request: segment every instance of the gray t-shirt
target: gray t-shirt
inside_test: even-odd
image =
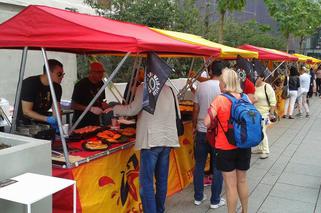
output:
[[[207,129],[204,123],[204,119],[207,114],[208,109],[210,105],[213,101],[215,97],[221,94],[220,88],[219,85],[219,80],[209,80],[199,84],[195,94],[194,103],[200,104],[199,105],[199,112],[197,120],[197,131],[201,132],[205,132],[208,130]]]

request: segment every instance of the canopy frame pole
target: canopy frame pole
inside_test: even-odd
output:
[[[14,133],[16,131],[17,119],[18,112],[19,108],[21,92],[22,85],[23,79],[25,72],[26,63],[27,59],[28,47],[24,47],[22,54],[21,62],[20,67],[18,83],[17,88],[16,95],[15,99],[13,116],[10,131],[10,133]]]
[[[191,78],[188,78],[186,85],[182,88],[178,94],[178,96],[177,94],[179,100],[183,100],[182,99],[187,91],[193,84],[198,78],[199,76],[200,78],[201,74],[204,70],[204,69],[208,69],[208,67],[212,64],[213,60],[214,60],[212,56],[210,57],[206,60],[201,68],[200,68],[195,76]]]
[[[135,81],[134,82],[136,83],[138,79],[139,71],[139,69],[142,63],[142,57],[139,57],[137,65],[136,73],[135,77]],[[135,84],[134,88],[132,84],[131,89],[131,94],[130,92],[131,96],[130,95],[129,100],[128,104],[132,102],[135,94],[136,92],[136,90],[137,88]]]
[[[132,91],[132,89],[134,78],[136,81],[136,78],[138,71],[136,68],[137,68],[138,59],[137,57],[138,53],[135,58],[134,63],[131,74],[131,77],[129,82],[128,89],[126,96],[125,98],[124,96],[125,102],[125,104],[128,104],[130,101],[130,97],[131,99],[130,95]]]
[[[129,57],[130,53],[129,51],[123,58],[119,64],[117,66],[110,76],[108,77],[107,81],[105,81],[103,86],[102,86],[98,92],[85,109],[77,120],[73,125],[70,130],[69,129],[68,135],[70,135],[72,131],[76,128],[79,123],[83,118],[85,115],[93,105],[98,98],[101,94],[101,93],[105,91],[105,89],[111,81],[119,71],[122,66],[128,57]]]
[[[65,160],[67,168],[71,168],[72,166],[72,164],[70,163],[68,150],[65,139],[64,134],[62,127],[62,123],[61,116],[59,109],[53,84],[52,79],[50,75],[50,73],[47,55],[45,50],[46,49],[42,47],[41,49],[44,61],[46,73],[48,78],[50,90],[52,98],[53,104],[53,110],[56,114],[56,118],[58,123],[59,132],[63,149]]]
[[[168,81],[178,94],[179,90],[174,84],[170,78],[168,78]]]
[[[119,104],[120,103],[122,102],[120,101],[124,101],[125,103],[125,99],[121,96],[121,94],[117,88],[113,83],[110,83],[110,85],[108,87],[110,91],[113,95]],[[121,98],[121,100],[120,100],[118,96],[122,97]],[[104,83],[106,80],[107,79],[104,79]],[[116,93],[113,91],[114,89],[116,92]]]
[[[272,75],[273,75],[276,70],[284,63],[285,63],[285,61],[281,61],[283,62],[281,63],[268,75],[265,79],[267,79]]]

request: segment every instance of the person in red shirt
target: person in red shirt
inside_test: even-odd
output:
[[[250,167],[251,149],[241,149],[229,143],[225,135],[224,131],[226,132],[228,128],[228,121],[230,116],[231,102],[224,96],[220,95],[215,98],[210,107],[209,110],[213,117],[217,117],[221,125],[218,125],[218,133],[215,139],[215,147],[217,152],[216,156],[216,166],[218,170],[222,171],[227,199],[228,213],[236,212],[238,196],[240,200],[242,208],[242,213],[248,213],[248,186],[246,172]],[[228,92],[238,99],[241,98],[242,90],[240,86],[240,81],[236,72],[231,69],[224,69],[222,76],[222,84],[223,92]],[[205,125],[209,127],[212,119],[208,113],[204,121]]]
[[[244,85],[243,92],[244,93],[248,96],[252,103],[256,102],[254,94],[255,94],[255,86],[253,82],[247,77],[249,76],[247,76],[244,82],[243,87]]]

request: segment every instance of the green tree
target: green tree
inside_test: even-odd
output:
[[[286,43],[284,38],[281,34],[276,32],[272,32],[270,27],[267,25],[257,23],[254,19],[247,22],[241,23],[238,22],[232,18],[226,20],[224,27],[224,39],[226,45],[235,47],[239,46],[243,44],[252,44],[252,45],[275,49],[285,49],[285,43]],[[218,24],[214,24],[211,29],[210,35],[213,35],[207,39],[217,41],[218,41],[218,36],[219,26]]]
[[[300,41],[299,40],[300,48],[301,53],[302,51],[303,41],[309,36],[315,33],[317,30],[321,25],[321,6],[320,2],[313,1],[309,0],[311,1],[303,1],[302,3],[302,7],[305,10],[301,12],[301,17],[297,23],[297,28],[295,32],[293,34],[298,37],[299,37]]]
[[[226,13],[227,12],[231,12],[241,10],[244,8],[246,1],[247,0],[216,0],[218,5],[217,4],[217,8],[220,14],[219,31],[219,40],[218,38],[219,43],[223,44],[224,42],[224,21]]]
[[[269,10],[270,14],[278,23],[281,31],[287,40],[287,52],[289,48],[289,39],[291,35],[296,35],[302,37],[302,39],[313,31],[315,30],[315,25],[319,25],[316,19],[320,19],[320,6],[317,1],[311,0],[281,0],[283,1],[275,0],[264,0]]]

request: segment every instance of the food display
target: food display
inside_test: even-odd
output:
[[[131,137],[135,136],[136,132],[136,129],[131,127],[128,127],[120,130],[117,130],[122,134],[120,135]]]
[[[87,127],[80,128],[73,131],[74,134],[79,134],[81,135],[91,133],[96,131],[101,128],[99,127],[101,126],[85,126]]]
[[[106,130],[97,134],[97,137],[104,141],[108,143],[120,143],[127,142],[125,141],[129,139],[124,136],[123,136],[117,132],[116,131]]]
[[[181,112],[192,112],[193,110],[193,106],[181,105],[179,107]]]
[[[85,150],[91,151],[95,151],[106,150],[108,148],[108,144],[103,143],[103,141],[99,140],[90,140],[88,141],[83,143],[82,145]]]
[[[195,105],[194,104],[192,100],[183,100],[179,102],[180,105],[191,106]]]

